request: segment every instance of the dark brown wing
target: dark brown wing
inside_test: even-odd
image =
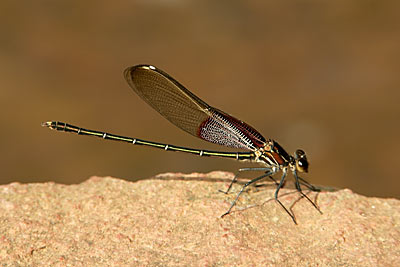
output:
[[[132,89],[146,102],[163,116],[175,125],[190,134],[210,142],[230,147],[247,149],[252,150],[260,146],[265,142],[265,138],[253,128],[247,124],[217,109],[210,106],[195,95],[166,73],[150,65],[139,65],[127,68],[124,73],[125,78]]]

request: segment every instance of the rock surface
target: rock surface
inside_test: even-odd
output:
[[[146,180],[131,182],[109,177],[93,177],[79,185],[66,185],[50,183],[34,184],[22,184],[16,183],[0,186],[0,261],[3,266],[27,265],[86,266],[135,266],[139,265],[176,266],[246,265],[279,266],[394,266],[400,263],[400,201],[395,199],[369,198],[354,193],[347,189],[334,192],[310,192],[307,196],[316,201],[322,212],[322,216],[306,199],[299,199],[299,194],[292,189],[281,189],[280,199],[287,207],[291,206],[299,225],[294,224],[291,219],[273,199],[274,188],[269,186],[253,188],[243,194],[233,212],[223,218],[219,218],[229,207],[232,200],[240,188],[239,184],[234,185],[233,192],[228,195],[217,192],[228,187],[232,174],[223,172],[214,172],[207,174],[165,174]]]

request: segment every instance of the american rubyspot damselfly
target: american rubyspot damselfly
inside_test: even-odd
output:
[[[81,135],[97,136],[106,139],[153,147],[171,151],[176,151],[205,156],[210,156],[255,161],[265,166],[261,168],[244,168],[239,171],[248,171],[253,170],[264,171],[264,174],[245,183],[227,211],[221,217],[227,215],[235,205],[239,197],[248,186],[266,177],[271,179],[278,185],[275,194],[275,199],[290,216],[296,224],[295,215],[287,209],[278,198],[278,194],[284,183],[289,170],[294,174],[296,190],[305,198],[320,212],[321,212],[314,202],[306,195],[302,191],[300,183],[314,191],[320,191],[297,175],[300,173],[307,172],[309,164],[305,152],[299,149],[291,156],[275,141],[271,139],[266,139],[254,128],[240,120],[216,108],[210,106],[192,93],[177,81],[162,70],[150,65],[137,65],[126,69],[124,73],[125,78],[132,89],[146,102],[163,116],[175,125],[190,134],[207,141],[224,146],[240,149],[244,149],[251,152],[225,152],[195,149],[153,142],[135,138],[121,136],[98,131],[90,130],[57,121],[47,121],[41,125],[55,130],[75,133]],[[271,176],[281,171],[282,175],[279,183]],[[228,188],[224,193],[228,193],[236,179],[236,175]]]

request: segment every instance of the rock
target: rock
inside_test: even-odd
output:
[[[207,174],[189,174],[170,173],[134,183],[115,178],[93,177],[79,185],[65,185],[52,183],[24,184],[14,183],[0,187],[0,262],[5,266],[51,265],[120,266],[154,265],[169,266],[254,265],[305,266],[394,266],[400,263],[400,200],[386,199],[360,196],[347,189],[333,192],[309,192],[308,196],[317,203],[323,213],[319,213],[309,202],[292,189],[281,189],[279,198],[287,207],[291,206],[298,223],[294,224],[292,220],[273,198],[275,186],[251,187],[247,193],[243,193],[232,213],[220,219],[241,187],[239,183],[233,186],[233,192],[227,195],[220,193],[217,189],[226,189],[233,175],[225,172],[215,172]]]

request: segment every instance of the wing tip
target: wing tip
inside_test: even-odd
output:
[[[124,70],[124,75],[125,79],[129,81],[132,80],[132,76],[135,71],[140,69],[145,70],[150,70],[157,71],[157,68],[155,66],[148,64],[139,64],[141,65],[137,65],[129,67]]]

